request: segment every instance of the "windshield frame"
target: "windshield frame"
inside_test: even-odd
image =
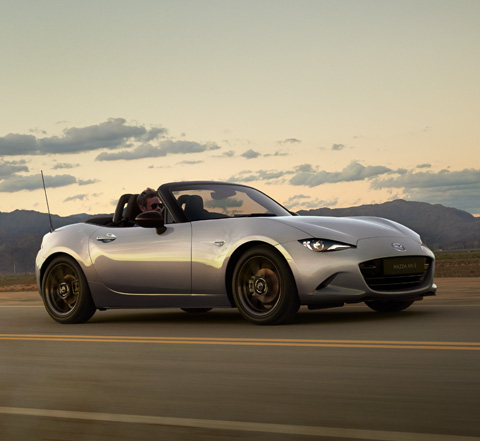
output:
[[[236,187],[240,191],[245,193],[254,201],[266,209],[271,214],[263,213],[251,213],[251,215],[256,217],[269,216],[292,216],[293,214],[288,210],[269,196],[257,189],[252,187],[234,183],[211,181],[186,181],[182,182],[167,183],[162,185],[158,188],[158,192],[162,201],[169,210],[173,218],[176,223],[182,223],[200,220],[198,219],[189,220],[184,211],[179,204],[174,194],[176,192],[190,190],[211,190],[213,193],[223,187],[233,187],[229,191],[233,191]],[[232,216],[225,216],[224,219],[231,218],[239,218]],[[213,220],[214,217],[202,220]],[[243,215],[240,217],[245,217],[249,215]]]

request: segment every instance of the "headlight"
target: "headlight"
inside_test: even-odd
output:
[[[421,247],[426,248],[428,251],[429,249],[429,248],[425,242],[420,238],[420,241]]]
[[[307,239],[298,241],[303,244],[307,249],[317,252],[323,252],[338,251],[350,248],[356,248],[356,246],[339,242],[329,241],[331,240],[317,239]]]

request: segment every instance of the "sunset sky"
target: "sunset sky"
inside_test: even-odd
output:
[[[383,202],[400,198],[454,207],[479,215],[480,209],[480,0],[237,0],[131,0],[66,1],[62,0],[5,0],[0,7],[0,212],[22,209],[47,211],[40,172],[44,172],[52,214],[111,213],[120,195],[180,180],[222,180],[255,186],[292,210],[326,207],[336,208]]]

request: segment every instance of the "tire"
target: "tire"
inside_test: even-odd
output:
[[[266,325],[286,323],[292,319],[298,311],[300,304],[294,279],[289,267],[283,257],[267,246],[255,246],[241,256],[234,269],[232,280],[232,292],[234,301],[239,311],[244,318],[258,325]]]
[[[413,304],[413,301],[378,301],[374,300],[372,301],[366,301],[365,304],[370,308],[375,311],[380,312],[398,312],[406,309]]]
[[[191,313],[204,313],[209,311],[213,308],[181,308],[184,312]]]
[[[42,282],[42,296],[46,310],[53,319],[62,324],[69,324],[86,322],[92,317],[96,309],[91,296],[87,281],[81,269],[75,260],[67,256],[58,256],[48,266],[45,272]]]

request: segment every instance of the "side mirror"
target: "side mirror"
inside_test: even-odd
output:
[[[164,219],[161,213],[157,211],[147,211],[141,213],[135,218],[135,222],[141,227],[146,228],[156,228],[158,234],[162,234],[167,229],[164,225]]]

